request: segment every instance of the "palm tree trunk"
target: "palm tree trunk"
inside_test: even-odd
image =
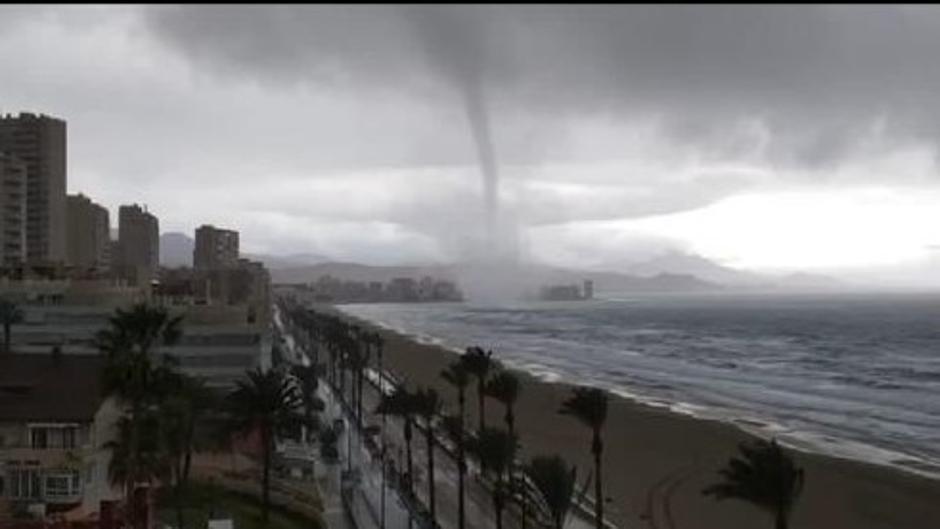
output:
[[[331,349],[329,354],[330,362],[330,384],[334,391],[337,387],[337,372],[337,355],[335,351]]]
[[[413,494],[413,463],[411,442],[412,438],[412,425],[410,417],[405,417],[405,423],[404,434],[406,445],[407,465],[408,487],[408,492]]]
[[[787,529],[788,525],[788,520],[787,513],[782,509],[778,509],[775,515],[775,529]]]
[[[186,452],[185,457],[182,475],[182,479],[185,485],[188,481],[191,470],[192,454],[192,450],[190,447]]]
[[[273,448],[272,445],[272,438],[273,432],[271,432],[269,427],[262,427],[263,463],[262,492],[262,520],[265,525],[267,524],[269,517],[270,485],[270,474],[271,460]]]
[[[363,426],[363,396],[364,374],[364,370],[360,370],[359,375],[358,391],[357,400],[357,413],[359,424],[360,430]]]
[[[460,388],[458,395],[458,400],[460,417],[460,421],[457,444],[458,454],[458,529],[465,529],[465,488],[466,460],[464,442],[465,392]]]
[[[505,413],[504,418],[510,438],[514,438],[514,417],[513,406],[511,402],[507,402],[505,406]],[[508,480],[508,492],[510,500],[513,496],[515,491],[513,478],[514,472],[514,466],[513,461],[510,461],[507,470],[509,479]],[[519,503],[520,509],[522,512],[522,529],[525,529],[525,524],[526,520],[524,498],[520,496]]]
[[[602,451],[603,447],[600,432],[597,428],[593,431],[592,452],[594,457],[595,483],[595,517],[596,529],[603,529],[603,512],[604,498],[602,488]]]
[[[182,481],[185,485],[187,483],[190,475],[195,433],[195,416],[190,413],[185,443],[185,451],[182,471],[181,475]]]
[[[131,415],[131,436],[130,463],[128,471],[130,482],[132,514],[131,527],[138,527],[138,514],[137,495],[136,493],[140,459],[139,441],[140,419],[142,406],[139,402],[135,401],[132,406]]]
[[[177,461],[175,473],[175,488],[174,492],[175,498],[175,505],[177,521],[177,529],[184,529],[184,517],[182,501],[182,472],[181,465]]]
[[[479,431],[482,432],[485,428],[485,395],[484,378],[479,376],[477,389],[478,403],[479,427]]]
[[[497,478],[496,488],[493,492],[494,507],[496,523],[496,529],[502,529],[503,525],[503,519],[502,519],[504,503],[502,496],[504,492],[502,489],[503,486],[501,473]]]
[[[507,425],[507,430],[510,437],[514,437],[514,413],[513,406],[511,403],[506,405],[506,410],[504,419]]]
[[[338,358],[339,366],[338,365],[340,381],[339,379],[339,392],[341,396],[342,400],[346,401],[346,396],[345,392],[346,386],[346,371],[347,371],[343,365],[343,360]]]
[[[432,523],[436,524],[436,510],[434,472],[434,441],[433,430],[431,427],[430,417],[426,425],[426,433],[428,468],[428,483],[430,516]]]

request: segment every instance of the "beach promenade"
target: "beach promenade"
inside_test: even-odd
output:
[[[372,449],[356,425],[351,412],[326,382],[318,386],[318,395],[326,405],[321,419],[330,425],[340,420],[343,425],[338,444],[340,452],[339,463],[327,467],[328,478],[322,483],[324,508],[328,523],[332,520],[338,525],[350,524],[357,529],[383,529],[382,492],[381,434],[373,439]],[[428,482],[426,443],[423,424],[418,424],[412,443],[412,456],[415,468],[414,497],[402,490],[401,478],[406,467],[404,430],[401,421],[393,417],[387,417],[385,422],[386,462],[384,529],[410,529],[427,526]],[[445,529],[458,529],[458,470],[452,447],[446,439],[436,435],[435,457],[435,476],[437,525]],[[491,529],[496,525],[489,486],[481,476],[479,467],[469,460],[466,484],[466,529]],[[373,413],[381,398],[380,388],[389,393],[396,383],[387,373],[384,380],[377,370],[367,370],[367,382],[363,396],[364,425],[381,425],[381,417]],[[286,356],[290,362],[303,363],[306,354],[284,327],[280,314],[276,314],[275,321],[285,340]],[[510,506],[504,514],[504,526],[508,528],[522,527],[518,509]],[[590,529],[594,524],[584,516],[571,515],[566,529]],[[337,510],[340,505],[345,509],[348,519],[342,518]]]

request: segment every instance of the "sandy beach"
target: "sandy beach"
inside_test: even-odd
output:
[[[699,419],[618,397],[612,396],[605,433],[604,482],[609,501],[606,514],[622,528],[650,527],[656,529],[726,529],[772,527],[770,516],[748,504],[733,500],[718,502],[701,494],[703,488],[717,479],[717,471],[736,451],[737,444],[752,437],[732,424]],[[907,529],[936,528],[940,519],[940,482],[886,467],[796,451],[797,461],[806,471],[806,486],[792,516],[791,528]],[[577,465],[581,480],[590,470],[590,433],[573,419],[556,413],[571,389],[569,385],[542,381],[521,372],[524,389],[517,405],[516,418],[524,459],[533,455],[558,453]],[[457,409],[454,391],[438,374],[457,354],[439,346],[422,344],[395,332],[379,329],[385,338],[385,365],[412,385],[432,385],[441,392],[451,410]],[[487,402],[487,424],[502,425],[503,406],[489,398]],[[468,395],[469,418],[476,422],[474,392]]]

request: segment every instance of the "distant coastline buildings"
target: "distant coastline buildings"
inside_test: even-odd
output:
[[[454,282],[425,276],[419,280],[409,277],[399,277],[385,283],[378,281],[345,281],[325,274],[316,281],[299,287],[300,291],[306,291],[316,302],[341,303],[366,303],[387,302],[402,303],[425,302],[448,302],[463,301],[463,294]]]
[[[585,280],[580,289],[577,284],[567,285],[554,285],[543,287],[540,292],[540,299],[543,301],[559,301],[582,300],[592,299],[594,294],[594,284],[592,280]]]

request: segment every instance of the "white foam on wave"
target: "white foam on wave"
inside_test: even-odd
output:
[[[549,383],[556,383],[563,380],[562,375],[557,371],[541,364],[519,361],[508,359],[501,362],[512,369],[525,372],[538,380]]]

